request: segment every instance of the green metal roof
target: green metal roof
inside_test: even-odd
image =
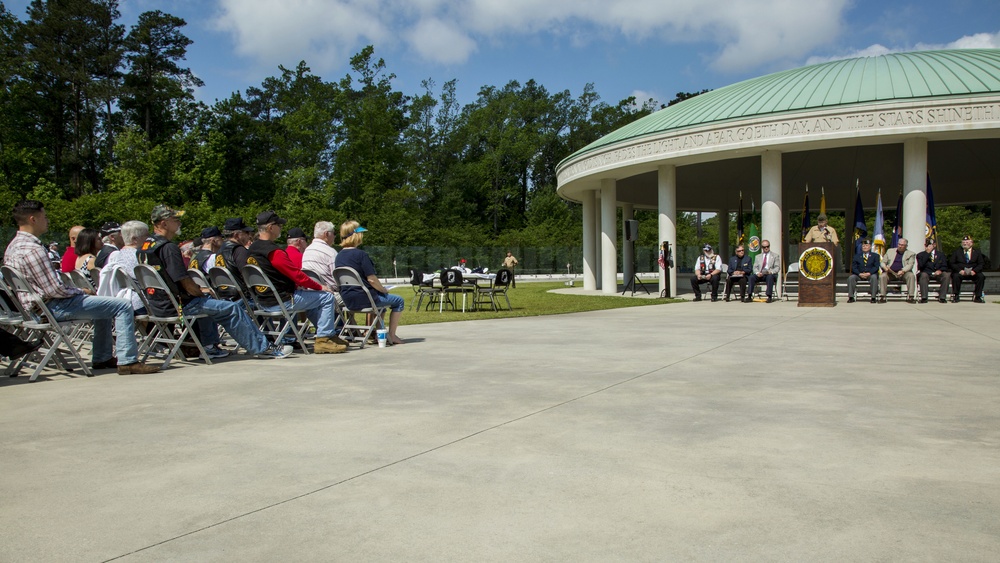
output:
[[[1000,93],[1000,49],[965,49],[901,53],[834,61],[780,72],[736,83],[695,97],[656,112],[610,133],[571,155],[565,161],[596,149],[630,139],[712,123],[785,112],[877,102],[937,97]]]

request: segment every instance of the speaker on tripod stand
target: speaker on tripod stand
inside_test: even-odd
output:
[[[635,242],[638,238],[638,230],[639,222],[636,220],[625,220],[623,223],[623,231],[624,239],[627,243],[632,245],[632,263],[629,265],[631,269],[629,279],[623,290],[622,295],[631,290],[633,296],[636,290],[636,283],[642,286],[643,290],[649,295],[649,291],[645,285],[638,277],[636,271]]]

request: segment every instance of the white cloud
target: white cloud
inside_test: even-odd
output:
[[[443,0],[217,0],[221,11],[214,24],[232,35],[237,52],[270,66],[278,62],[293,64],[302,58],[317,68],[340,63],[349,53],[370,42],[381,48],[405,43],[422,59],[443,64],[463,63],[484,40],[497,44],[522,41],[525,36],[543,33],[566,38],[573,47],[588,41],[603,41],[608,34],[618,34],[635,41],[656,41],[666,43],[701,42],[719,46],[712,65],[722,71],[736,71],[777,61],[795,60],[812,50],[833,40],[841,31],[843,16],[851,0],[765,0],[747,1],[715,0],[469,0],[462,2]]]
[[[405,34],[407,43],[425,60],[446,64],[461,63],[465,62],[476,49],[476,43],[465,33],[455,26],[444,22],[436,18],[428,18],[421,20]]]
[[[919,43],[915,45],[888,48],[880,44],[874,44],[864,48],[837,55],[825,57],[813,56],[806,61],[807,64],[815,64],[837,60],[877,56],[899,52],[951,49],[993,49],[1000,48],[1000,32],[996,33],[981,33],[964,36],[952,42],[941,44]]]

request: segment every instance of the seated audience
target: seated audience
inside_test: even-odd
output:
[[[44,298],[47,306],[59,321],[80,320],[93,320],[92,361],[93,369],[116,368],[119,374],[143,374],[159,372],[159,367],[148,366],[138,361],[133,310],[130,300],[95,296],[91,290],[77,288],[64,285],[56,272],[52,270],[46,253],[38,237],[48,230],[48,220],[42,203],[35,200],[23,200],[15,205],[13,214],[19,230],[7,248],[4,259],[5,264],[21,272],[32,289]],[[115,320],[117,360],[113,357],[111,319]],[[26,309],[34,308],[34,302],[19,294]]]
[[[390,309],[388,332],[388,344],[401,344],[405,342],[396,335],[402,312],[405,306],[403,298],[389,293],[378,279],[373,262],[367,252],[359,248],[363,240],[363,233],[368,231],[356,221],[347,221],[341,225],[340,232],[342,249],[336,256],[336,267],[350,267],[356,270],[378,306],[384,306]],[[341,295],[348,309],[362,309],[370,306],[361,287],[341,287]]]
[[[316,326],[316,336],[314,344],[314,354],[347,352],[347,344],[338,337],[336,329],[337,318],[335,298],[331,287],[316,283],[293,264],[284,248],[273,242],[280,236],[285,220],[272,211],[267,211],[257,215],[258,239],[249,246],[248,264],[255,264],[269,277],[283,301],[286,309],[294,311],[305,311],[309,319]],[[257,294],[258,301],[264,309],[272,311],[281,310],[278,301],[269,294]]]
[[[950,283],[950,274],[947,262],[943,254],[936,251],[936,241],[932,239],[927,239],[924,251],[917,254],[916,260],[918,272],[918,283],[921,295],[920,303],[928,303],[929,280],[939,281],[938,302],[946,303],[947,288]]]

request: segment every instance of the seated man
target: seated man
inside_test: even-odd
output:
[[[711,298],[713,302],[718,300],[718,293],[722,270],[722,263],[721,258],[713,253],[713,249],[711,245],[707,244],[703,246],[703,254],[698,257],[695,264],[694,273],[691,279],[691,286],[695,296],[694,301],[702,301],[700,285],[703,283],[709,283],[711,287]]]
[[[62,257],[60,271],[64,273],[70,272],[76,268],[76,264],[77,256],[75,251],[76,241],[79,234],[85,227],[77,225],[70,228],[68,233],[69,243],[65,252]]]
[[[159,368],[139,363],[135,336],[135,322],[131,302],[127,299],[95,296],[93,290],[84,290],[64,285],[57,273],[53,271],[46,252],[38,237],[48,230],[48,220],[42,203],[35,200],[22,200],[14,206],[13,215],[19,229],[6,250],[4,260],[5,264],[19,271],[33,290],[43,298],[47,306],[58,321],[81,320],[93,320],[94,331],[92,342],[92,365],[94,369],[116,368],[120,375],[158,373]],[[111,319],[115,319],[117,361],[112,355],[112,342]],[[26,310],[34,307],[34,302],[19,293]]]
[[[856,287],[859,281],[867,281],[869,285],[871,298],[871,302],[875,304],[877,297],[876,285],[879,275],[880,263],[878,254],[871,250],[871,239],[863,239],[861,247],[861,252],[857,253],[852,261],[851,274],[848,279],[848,303],[855,303]]]
[[[936,241],[932,239],[927,239],[924,251],[917,254],[916,261],[918,272],[918,284],[921,294],[920,303],[928,303],[929,280],[939,281],[938,302],[946,303],[947,288],[951,277],[946,260],[942,253],[936,253]]]
[[[309,319],[316,327],[314,354],[347,352],[346,343],[337,337],[336,324],[338,318],[333,290],[330,286],[318,284],[293,265],[286,251],[274,242],[281,235],[281,226],[287,222],[271,210],[257,215],[258,239],[250,245],[248,263],[258,266],[271,280],[283,301],[286,308],[293,311],[305,311]],[[279,303],[270,295],[258,295],[258,299],[263,308],[272,311],[279,311]]]
[[[123,238],[121,234],[121,227],[118,222],[111,221],[105,223],[100,230],[100,234],[103,244],[95,259],[94,264],[98,269],[103,269],[105,266],[109,257],[112,253],[116,252],[124,246]]]
[[[761,247],[762,252],[755,257],[752,269],[748,291],[745,302],[751,302],[755,285],[762,279],[766,281],[766,291],[767,303],[773,303],[773,289],[780,271],[780,257],[778,253],[770,251],[770,244],[768,240],[761,240]]]
[[[887,251],[881,262],[881,273],[879,279],[879,288],[880,294],[879,303],[885,303],[886,299],[888,280],[905,281],[907,289],[907,303],[916,303],[915,296],[916,278],[915,274],[916,264],[916,257],[914,252],[907,250],[908,242],[906,238],[899,238],[896,248]]]
[[[308,244],[304,231],[300,228],[294,227],[289,229],[286,239],[287,246],[285,250],[294,265],[300,269],[302,269],[303,254]]]
[[[176,211],[164,205],[157,205],[153,210],[151,217],[154,232],[139,249],[140,260],[155,267],[174,296],[181,305],[184,316],[206,314],[208,319],[222,325],[237,342],[251,354],[262,357],[285,358],[292,354],[292,347],[270,344],[265,336],[251,319],[243,307],[233,302],[207,297],[191,278],[184,264],[180,248],[173,240],[180,231],[182,211]],[[177,312],[171,309],[169,298],[157,290],[149,298],[150,307],[154,309],[151,313],[166,316],[174,316]]]
[[[950,258],[949,263],[951,274],[953,293],[952,302],[958,303],[963,280],[970,280],[974,282],[974,303],[984,303],[983,294],[985,279],[983,272],[985,265],[985,261],[981,252],[973,247],[973,238],[967,234],[961,241],[962,248],[955,251]]]
[[[729,303],[734,284],[738,283],[740,287],[739,301],[744,301],[746,297],[747,280],[752,271],[752,262],[749,256],[745,255],[745,246],[741,245],[736,248],[734,256],[729,259],[728,266],[728,275],[725,292],[725,301]]]
[[[253,239],[252,234],[255,228],[245,225],[242,218],[227,218],[224,224],[223,234],[226,238],[216,255],[213,266],[227,269],[240,286],[239,291],[243,292],[248,299],[250,297],[243,282],[241,268],[247,264],[248,253],[247,248]],[[219,296],[226,299],[239,299],[239,295],[231,292],[226,292]]]
[[[197,269],[202,272],[207,274],[210,268],[214,266],[216,253],[218,253],[223,243],[222,232],[215,226],[211,226],[202,230],[201,235],[201,248],[197,250],[188,266],[192,269]]]
[[[311,271],[320,277],[325,285],[330,286],[335,292],[339,291],[333,274],[337,252],[332,246],[336,240],[337,228],[334,224],[328,221],[318,221],[314,227],[314,239],[304,251],[302,257],[302,269]]]

